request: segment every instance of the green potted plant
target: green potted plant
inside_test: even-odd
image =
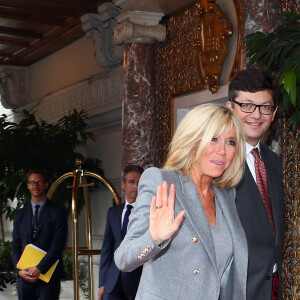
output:
[[[3,291],[7,286],[7,284],[11,284],[15,285],[16,283],[16,276],[14,273],[14,269],[11,257],[11,242],[9,241],[4,241],[4,239],[0,238],[0,287],[0,291]]]
[[[275,74],[279,81],[281,94],[283,99],[283,110],[289,117],[289,121],[292,125],[295,131],[300,120],[300,14],[290,12],[285,14],[283,20],[279,22],[272,32],[265,34],[262,32],[256,32],[246,37],[246,44],[249,48],[247,55],[250,60],[250,64],[261,64],[267,69]]]
[[[87,130],[88,126],[86,121],[87,115],[85,111],[75,111],[63,117],[56,123],[49,123],[43,120],[37,120],[34,114],[23,110],[23,116],[18,123],[8,121],[5,115],[0,116],[0,225],[2,229],[2,237],[4,238],[2,215],[5,214],[6,218],[13,219],[16,211],[29,199],[29,194],[27,188],[27,180],[26,175],[30,169],[44,169],[48,172],[49,178],[49,186],[60,176],[75,169],[75,159],[83,156],[76,151],[77,147],[85,142],[89,139],[93,139],[93,134]],[[64,199],[71,199],[71,191],[64,186],[59,188],[59,191],[54,194],[51,200],[61,206],[70,207],[70,203]],[[99,160],[86,158],[82,167],[103,174],[101,169]],[[11,200],[15,199],[17,204],[15,208],[11,208]],[[83,198],[80,205],[83,206]]]
[[[64,274],[64,276],[63,281],[73,280],[73,267],[72,254],[70,253],[63,253]],[[89,299],[89,292],[88,281],[86,271],[85,273],[82,267],[80,268],[79,269],[79,287],[84,298],[85,299]]]

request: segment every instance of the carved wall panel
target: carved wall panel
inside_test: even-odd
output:
[[[300,151],[299,142],[295,137],[300,135],[300,130],[298,129],[295,135],[288,124],[287,118],[284,120],[283,135],[283,155],[284,177],[285,205],[285,225],[284,232],[285,232],[283,248],[283,299],[288,300],[300,299]],[[283,11],[286,12],[291,11],[300,13],[300,0],[283,0]]]
[[[232,27],[225,15],[217,4],[215,0],[202,0],[195,2],[194,5],[184,11],[172,16],[166,21],[167,31],[167,38],[165,43],[161,43],[156,46],[155,53],[156,92],[157,122],[156,130],[158,143],[157,152],[157,162],[158,166],[163,165],[167,153],[171,135],[171,101],[172,97],[183,94],[186,94],[206,88],[214,92],[218,89],[223,65],[227,52],[227,45],[228,39],[232,33]],[[241,20],[241,1],[237,0],[233,2],[236,9],[238,20]],[[240,70],[241,55],[239,54],[232,69],[236,71]],[[241,38],[238,38],[237,53],[240,53],[241,45]],[[242,30],[239,25],[239,32]]]
[[[32,103],[22,107],[19,109],[26,109],[30,111],[35,111],[37,118],[40,118],[49,122],[54,122],[75,109],[80,110],[85,109],[87,112],[90,118],[109,111],[121,108],[123,97],[123,88],[122,90],[124,72],[122,66],[117,67],[96,77],[85,80],[63,89],[45,97],[41,101]]]
[[[283,3],[283,11],[286,12],[290,11],[300,13],[300,0],[284,0]]]
[[[285,234],[283,248],[283,299],[289,300],[300,299],[300,197],[300,150],[299,143],[295,137],[295,135],[291,130],[289,125],[287,125],[287,120],[285,120],[283,128],[283,154],[284,176],[285,206],[285,219],[284,230]]]

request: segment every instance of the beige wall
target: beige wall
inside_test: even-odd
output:
[[[30,91],[29,96],[30,102],[38,101],[45,97],[48,94],[69,86],[82,80],[101,73],[106,70],[100,68],[94,55],[94,44],[93,39],[84,37],[77,41],[76,41],[42,60],[30,66]]]

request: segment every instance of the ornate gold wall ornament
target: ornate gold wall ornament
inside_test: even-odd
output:
[[[197,9],[195,11],[197,16],[195,25],[196,27],[196,33],[194,45],[198,55],[196,55],[197,59],[197,65],[199,68],[199,73],[204,80],[209,90],[213,93],[215,93],[219,87],[220,78],[222,71],[225,58],[228,53],[227,48],[229,36],[232,36],[232,26],[229,22],[226,16],[215,2],[215,0],[202,0],[196,4]]]
[[[158,166],[162,166],[165,160],[171,136],[171,99],[178,95],[186,94],[208,88],[214,92],[219,85],[219,79],[222,71],[222,67],[224,60],[220,60],[221,56],[225,58],[226,54],[219,54],[222,48],[225,52],[223,44],[224,40],[228,39],[232,25],[224,21],[226,17],[214,0],[210,1],[206,0],[202,0],[195,3],[190,7],[165,21],[167,29],[167,38],[165,42],[157,44],[155,50],[155,69],[156,79],[155,83],[156,93],[156,100],[157,122],[156,130],[157,140],[157,154],[156,161]],[[242,25],[241,18],[241,6],[242,0],[233,0],[238,22],[238,37],[237,53],[232,72],[238,72],[241,68],[241,51],[242,47],[241,38]],[[206,56],[204,66],[205,64],[204,74],[202,73],[199,62],[201,47],[203,47]],[[215,65],[206,62],[211,58],[215,60]],[[216,52],[221,67],[217,66]],[[203,31],[200,27],[208,27]],[[213,11],[219,13],[214,15]],[[205,36],[201,35],[205,31]]]
[[[284,233],[285,233],[283,247],[283,279],[282,298],[286,300],[300,299],[300,220],[300,152],[299,143],[296,138],[296,135],[300,133],[299,131],[295,134],[291,129],[286,118],[285,118],[283,129],[283,153],[284,175],[285,208],[285,212]]]

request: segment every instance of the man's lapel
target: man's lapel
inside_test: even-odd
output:
[[[261,213],[261,218],[264,222],[266,230],[268,230],[272,235],[272,227],[268,217],[266,209],[264,203],[257,185],[249,168],[247,163],[246,162],[245,171],[245,172],[243,180],[250,188],[250,194],[244,195],[249,199],[247,200],[252,202],[252,207],[256,206],[257,208],[257,214]]]
[[[126,203],[121,203],[123,204],[118,205],[118,210],[116,216],[113,221],[114,221],[114,225],[116,229],[116,237],[117,241],[122,241],[123,239],[121,227],[122,214],[125,204]]]
[[[50,217],[50,211],[49,207],[51,204],[50,205],[49,201],[48,199],[41,211],[39,215],[37,227],[37,231],[36,236],[37,238],[42,230],[42,229],[45,225],[45,224]]]
[[[274,162],[271,158],[269,154],[268,156],[264,145],[261,145],[261,155],[262,159],[264,162],[266,170],[267,175],[268,187],[271,201],[273,218],[275,228],[275,232],[276,234],[279,225],[278,222],[279,218],[278,217],[278,213],[282,213],[278,205],[279,203],[277,200],[278,195],[274,189],[275,188],[277,184],[283,184],[279,182],[278,183],[278,178],[276,177],[276,173],[273,167]]]
[[[31,243],[32,237],[32,232],[33,228],[32,219],[33,218],[32,209],[31,203],[30,203],[26,205],[25,209],[24,224],[23,222],[21,226],[22,226],[20,230],[21,230],[22,234],[26,237],[27,242],[25,243],[27,244]]]

